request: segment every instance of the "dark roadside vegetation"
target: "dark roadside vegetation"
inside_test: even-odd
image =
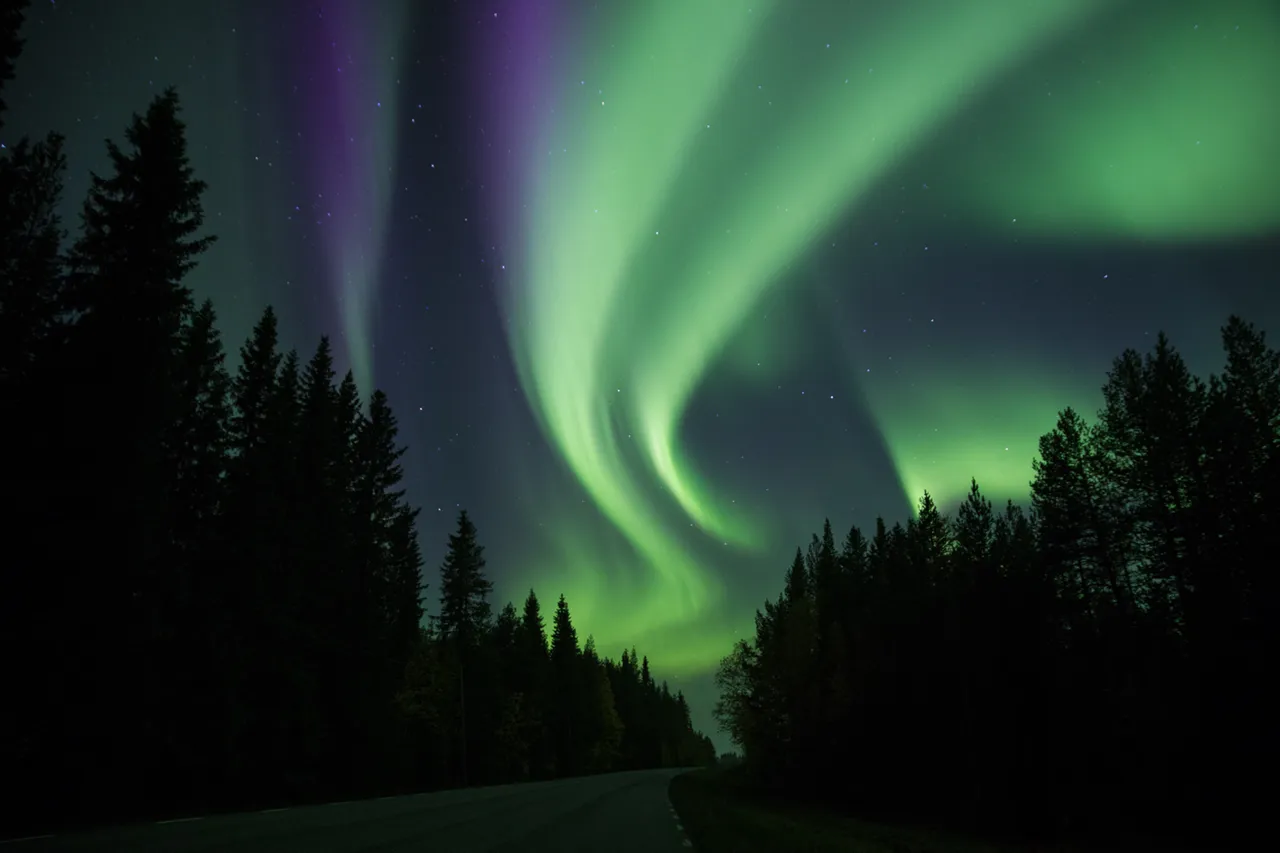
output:
[[[993,507],[975,483],[953,518],[943,514],[927,493],[906,525],[878,520],[868,536],[855,526],[838,542],[829,522],[791,562],[780,595],[757,612],[755,637],[738,643],[719,665],[717,718],[742,753],[733,771],[680,776],[670,793],[696,845],[706,852],[768,850],[853,851],[1249,849],[1268,836],[1278,732],[1274,684],[1280,541],[1280,357],[1255,327],[1233,316],[1221,330],[1225,365],[1206,381],[1196,378],[1163,334],[1149,353],[1123,352],[1104,379],[1103,406],[1092,421],[1067,408],[1040,441],[1028,504]],[[930,832],[890,828],[906,825],[942,827],[992,841],[990,847]]]
[[[1232,849],[1218,842],[1200,845],[1176,839],[1155,839],[1149,834],[1113,830],[1104,837],[1066,839],[1032,838],[1001,830],[967,831],[943,824],[932,825],[904,816],[859,817],[849,808],[840,809],[824,803],[786,797],[766,790],[742,770],[709,770],[682,774],[672,780],[669,794],[696,849],[705,853],[933,853],[1173,853],[1204,853]]]
[[[110,172],[93,178],[76,236],[69,241],[58,216],[65,160],[57,133],[0,150],[0,394],[4,536],[0,622],[5,628],[0,760],[9,785],[0,833],[18,835],[60,828],[619,770],[712,763],[714,747],[692,727],[685,697],[652,677],[647,659],[632,649],[611,660],[577,637],[563,596],[546,622],[537,595],[492,613],[484,556],[473,522],[462,512],[440,568],[438,617],[423,629],[423,566],[413,509],[403,496],[396,419],[385,394],[363,396],[350,375],[338,379],[326,339],[305,361],[278,341],[276,316],[268,309],[229,367],[211,302],[197,304],[183,280],[213,239],[202,227],[201,184],[190,169],[177,95],[168,91],[128,124],[122,142],[109,144]],[[25,3],[0,0],[0,86],[11,77]]]

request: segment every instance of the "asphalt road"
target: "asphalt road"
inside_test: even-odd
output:
[[[200,851],[331,853],[342,851],[465,853],[484,851],[503,853],[668,853],[690,849],[666,794],[670,779],[682,771],[669,769],[628,772],[564,780],[442,792],[230,815],[201,817],[70,834],[0,842],[0,853],[45,853],[49,851],[127,851],[131,853],[189,853]]]

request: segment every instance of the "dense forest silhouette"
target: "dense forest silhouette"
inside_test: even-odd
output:
[[[945,517],[926,492],[906,526],[877,520],[869,536],[855,526],[838,542],[829,520],[787,570],[782,593],[757,613],[755,637],[738,642],[719,667],[717,719],[743,752],[744,768],[776,791],[886,815],[1042,834],[1085,833],[1118,829],[1221,836],[1267,816],[1277,749],[1277,694],[1273,685],[1280,525],[1280,357],[1257,328],[1233,316],[1222,330],[1226,368],[1205,382],[1195,377],[1163,333],[1145,356],[1130,349],[1115,360],[1103,387],[1104,405],[1092,423],[1068,408],[1040,441],[1028,507],[991,505],[975,483],[953,518]]]
[[[325,337],[306,361],[278,341],[276,315],[267,307],[230,371],[211,302],[196,303],[183,280],[215,238],[204,233],[200,182],[190,168],[177,95],[170,89],[131,120],[122,143],[109,142],[110,173],[93,176],[77,236],[68,247],[58,214],[65,160],[61,135],[18,141],[0,154],[0,395],[4,423],[3,704],[0,765],[15,784],[4,814],[15,825],[51,825],[187,813],[715,761],[711,741],[693,729],[685,697],[652,677],[647,659],[631,649],[614,661],[578,639],[563,595],[547,623],[536,595],[492,613],[483,550],[471,519],[462,512],[440,569],[439,617],[423,624],[425,592],[415,510],[405,500],[395,414],[381,390],[363,400],[350,373],[339,379]],[[0,3],[0,87],[12,76],[24,3]]]

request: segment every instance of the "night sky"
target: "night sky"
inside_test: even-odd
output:
[[[385,388],[400,417],[411,500],[419,506],[431,606],[446,538],[463,506],[477,523],[500,604],[536,588],[546,608],[564,591],[580,631],[612,657],[633,643],[690,696],[696,725],[712,731],[710,670],[779,587],[793,552],[829,516],[837,530],[906,518],[924,488],[950,510],[975,476],[990,499],[1025,501],[1037,439],[1067,404],[1093,415],[1109,363],[1127,346],[1146,351],[1163,328],[1201,376],[1219,368],[1218,327],[1232,311],[1280,335],[1280,5],[1271,0],[912,0],[900,3],[738,0],[627,2],[336,0],[34,0],[3,142],[56,129],[68,135],[67,224],[73,228],[91,169],[105,170],[104,137],[121,138],[129,117],[169,84],[182,96],[196,175],[207,181],[207,226],[221,238],[188,280],[198,297],[213,297],[233,354],[268,302],[279,311],[284,342],[308,354],[326,333],[364,388]]]

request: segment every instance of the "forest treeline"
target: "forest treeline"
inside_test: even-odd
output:
[[[865,811],[993,829],[1055,834],[1130,829],[1180,835],[1202,832],[1218,839],[1271,813],[1268,780],[1277,760],[1276,614],[1280,545],[1280,357],[1257,328],[1233,316],[1222,330],[1226,367],[1205,382],[1195,377],[1164,334],[1148,354],[1128,350],[1115,360],[1103,387],[1104,405],[1092,422],[1068,408],[1040,441],[1028,506],[993,507],[975,483],[953,517],[944,516],[926,492],[906,526],[878,519],[869,535],[854,527],[838,542],[830,524],[793,558],[780,595],[757,612],[755,638],[738,642],[719,667],[717,718],[744,753],[746,768],[781,791]]]
[[[13,785],[4,820],[29,825],[120,819],[662,766],[684,766],[714,761],[711,741],[692,729],[687,702],[650,674],[648,660],[629,649],[615,663],[578,639],[564,597],[545,619],[536,595],[492,613],[483,550],[465,512],[445,550],[438,589],[439,617],[423,625],[425,592],[415,510],[405,500],[396,419],[385,393],[362,398],[350,373],[339,379],[326,338],[305,361],[278,341],[276,316],[268,307],[229,368],[211,302],[196,303],[183,281],[214,238],[203,233],[202,184],[191,172],[177,96],[169,90],[131,121],[122,144],[108,142],[109,172],[93,176],[76,237],[68,244],[58,213],[65,162],[60,135],[13,143],[0,153],[0,403],[3,407],[3,680],[0,762]],[[21,4],[0,5],[0,85],[11,76]]]

